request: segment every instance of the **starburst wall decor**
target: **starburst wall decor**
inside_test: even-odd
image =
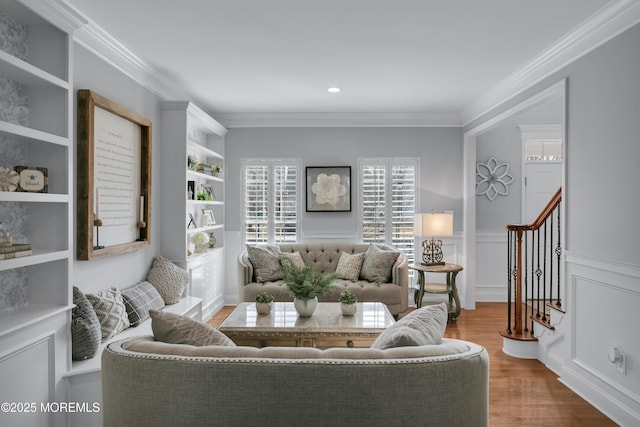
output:
[[[499,195],[508,196],[508,186],[514,182],[514,178],[509,172],[509,164],[505,162],[503,163],[499,162],[492,156],[486,163],[478,162],[476,168],[476,195],[485,195],[491,202]]]

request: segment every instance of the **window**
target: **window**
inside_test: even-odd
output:
[[[372,243],[381,243],[390,245],[406,254],[411,263],[414,259],[414,246],[413,223],[417,205],[416,196],[416,189],[418,165],[418,159],[359,159],[360,191],[361,200],[360,207],[360,228],[362,241]]]
[[[243,209],[243,222],[244,242],[249,243],[273,243],[296,242],[298,237],[299,207],[299,196],[298,185],[300,166],[300,160],[284,160],[243,159],[243,186],[244,190]]]

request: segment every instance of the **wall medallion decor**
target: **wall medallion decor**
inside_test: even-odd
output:
[[[499,162],[492,156],[486,163],[478,162],[476,168],[476,195],[485,195],[491,202],[499,195],[508,196],[508,186],[514,182],[514,178],[509,173],[509,164],[505,162]]]
[[[77,256],[81,261],[133,251],[150,246],[151,168],[151,121],[89,90],[78,90],[77,171],[77,200],[78,204],[77,237]]]
[[[306,167],[306,212],[351,212],[351,166],[319,167],[309,167]]]

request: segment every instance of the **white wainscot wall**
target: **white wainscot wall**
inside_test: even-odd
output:
[[[640,425],[640,340],[638,332],[640,321],[640,267],[588,258],[567,253],[566,260],[568,286],[567,290],[566,307],[571,324],[570,340],[564,355],[566,359],[560,380],[620,425]],[[608,353],[614,346],[623,352],[627,367],[624,373],[618,371],[615,364],[609,361]]]
[[[483,302],[507,302],[507,231],[479,231],[476,235],[476,301]]]

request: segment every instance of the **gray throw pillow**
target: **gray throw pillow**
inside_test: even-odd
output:
[[[152,330],[156,341],[175,344],[186,344],[196,346],[207,346],[211,345],[228,346],[235,346],[234,342],[221,332],[207,324],[198,321],[185,316],[167,312],[155,310],[150,310],[149,313],[152,320]]]
[[[84,294],[80,291],[78,287],[73,286],[73,303],[75,306],[72,310],[71,335],[72,335],[72,360],[82,360],[94,357],[101,342],[102,335],[99,320],[91,304]]]
[[[137,326],[145,320],[149,318],[149,310],[154,309],[162,309],[165,305],[164,300],[155,287],[149,281],[143,281],[129,288],[122,290],[122,294],[131,327]]]
[[[371,346],[371,348],[382,349],[397,347],[408,346],[437,345],[441,343],[447,325],[448,315],[447,305],[444,302],[439,304],[423,307],[412,312],[382,332]]]
[[[295,252],[291,253],[281,252],[280,255],[280,262],[282,266],[289,265],[296,266],[294,267],[304,268],[305,266],[304,260],[299,252]]]
[[[270,281],[274,281],[283,279],[283,274],[281,270],[280,257],[281,253],[279,247],[270,245],[256,246],[247,245],[248,257],[253,266],[254,271],[254,275],[256,282],[262,283]]]
[[[125,305],[119,290],[114,288],[114,289],[102,291],[95,293],[85,295],[92,305],[99,320],[102,334],[102,342],[106,341],[129,327],[129,321]]]
[[[187,271],[179,267],[169,260],[159,255],[154,258],[152,266],[147,275],[146,279],[156,288],[163,299],[165,304],[175,304],[179,301],[189,281],[189,275]]]
[[[389,251],[380,249],[375,245],[371,244],[366,252],[360,274],[361,278],[370,282],[389,283],[392,277],[392,268],[400,254],[398,251]]]
[[[337,265],[336,272],[337,278],[347,280],[354,281],[354,282],[358,280],[365,257],[365,253],[350,254],[345,252],[342,252]]]

